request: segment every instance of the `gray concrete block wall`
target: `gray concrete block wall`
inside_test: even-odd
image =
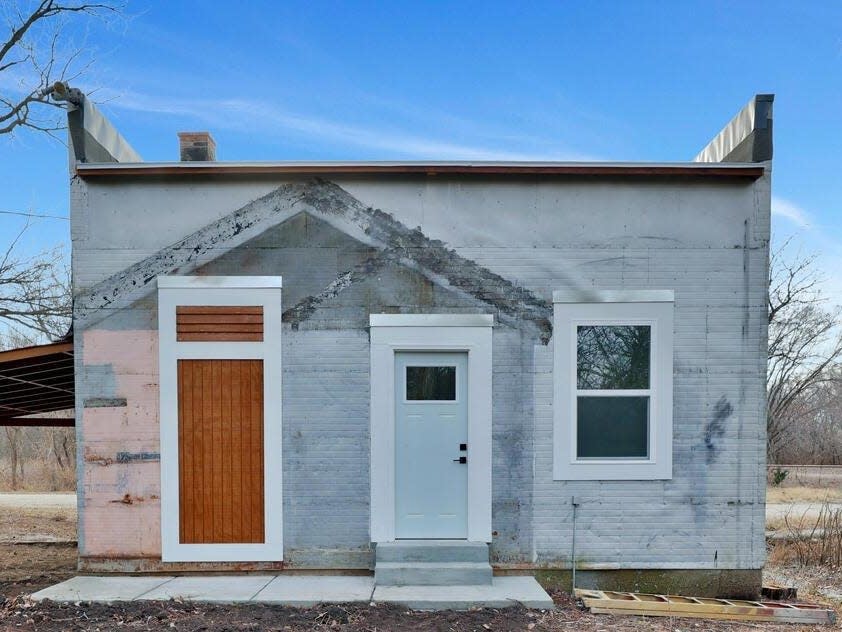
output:
[[[369,348],[367,332],[326,330],[318,331],[297,331],[285,330],[283,342],[283,439],[285,558],[305,560],[317,557],[320,551],[331,550],[330,561],[340,567],[354,565],[360,558],[360,552],[369,552]]]
[[[577,547],[581,568],[760,568],[764,560],[763,507],[765,488],[765,293],[768,238],[768,179],[752,184],[652,183],[455,183],[408,180],[342,182],[355,195],[456,248],[456,252],[549,302],[554,289],[591,287],[601,289],[673,289],[676,295],[674,404],[674,478],[670,481],[552,481],[552,343],[542,345],[533,330],[498,324],[493,333],[493,560],[499,565],[569,566],[572,529],[571,496],[579,500]],[[369,567],[368,313],[374,312],[494,312],[484,303],[435,284],[415,270],[388,265],[319,307],[305,321],[284,327],[283,368],[285,558],[295,567]],[[217,182],[208,187],[165,182],[73,186],[74,279],[80,288],[90,286],[273,188],[277,183]],[[301,215],[230,251],[220,244],[200,271],[204,274],[283,274],[285,306],[317,292],[344,270],[364,260],[372,249]],[[154,296],[148,296],[91,326],[93,330],[154,329]],[[79,372],[79,392],[90,395],[113,390],[94,369]],[[142,225],[164,222],[168,230],[141,232]],[[717,425],[716,410],[732,408]]]
[[[765,478],[765,358],[758,349],[765,332],[765,244],[752,249],[652,250],[649,264],[637,267],[654,272],[637,276],[627,285],[625,261],[617,257],[612,265],[590,266],[584,280],[599,288],[674,289],[676,294],[675,337],[673,479],[669,481],[562,482],[552,480],[552,346],[536,347],[535,414],[535,481],[534,498],[536,563],[567,566],[571,558],[572,522],[571,496],[578,501],[577,557],[584,568],[761,568],[766,551],[763,539]],[[563,267],[572,267],[566,252],[555,254]],[[717,426],[716,410],[732,409]],[[602,250],[589,256],[605,261],[610,253]],[[750,264],[749,277],[744,277],[743,262],[747,258]],[[647,253],[636,252],[637,260]]]

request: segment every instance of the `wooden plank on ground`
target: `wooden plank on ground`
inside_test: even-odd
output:
[[[835,612],[823,606],[814,604],[765,601],[701,598],[683,596],[576,589],[576,594],[592,612],[604,614],[682,617],[784,623],[831,624],[835,622]]]

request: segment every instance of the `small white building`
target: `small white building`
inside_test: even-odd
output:
[[[758,592],[764,560],[766,306],[769,245],[772,97],[760,94],[690,163],[515,163],[481,162],[218,163],[208,133],[181,134],[181,162],[145,163],[84,98],[70,114],[72,246],[77,417],[80,568],[87,571],[370,570],[384,583],[421,582],[410,563],[466,562],[464,584],[497,574],[534,572],[542,582],[566,584],[575,560],[579,586],[735,595]]]

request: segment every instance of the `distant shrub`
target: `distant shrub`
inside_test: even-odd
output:
[[[789,472],[790,471],[777,467],[771,471],[772,478],[771,483],[774,487],[780,486],[788,476]]]

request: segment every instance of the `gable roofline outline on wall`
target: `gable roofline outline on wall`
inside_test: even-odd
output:
[[[319,179],[285,184],[85,290],[74,297],[74,321],[87,327],[103,318],[112,310],[124,308],[156,289],[156,277],[173,274],[185,275],[268,230],[301,213],[307,213],[320,219],[350,237],[377,250],[373,256],[341,273],[318,293],[304,298],[284,312],[283,320],[294,328],[309,317],[321,304],[368,277],[377,270],[390,263],[415,270],[436,285],[493,308],[503,324],[520,327],[530,323],[546,345],[551,335],[552,307],[551,302],[458,254],[442,241],[428,238],[420,230],[407,227],[388,213],[367,206],[335,183]]]

